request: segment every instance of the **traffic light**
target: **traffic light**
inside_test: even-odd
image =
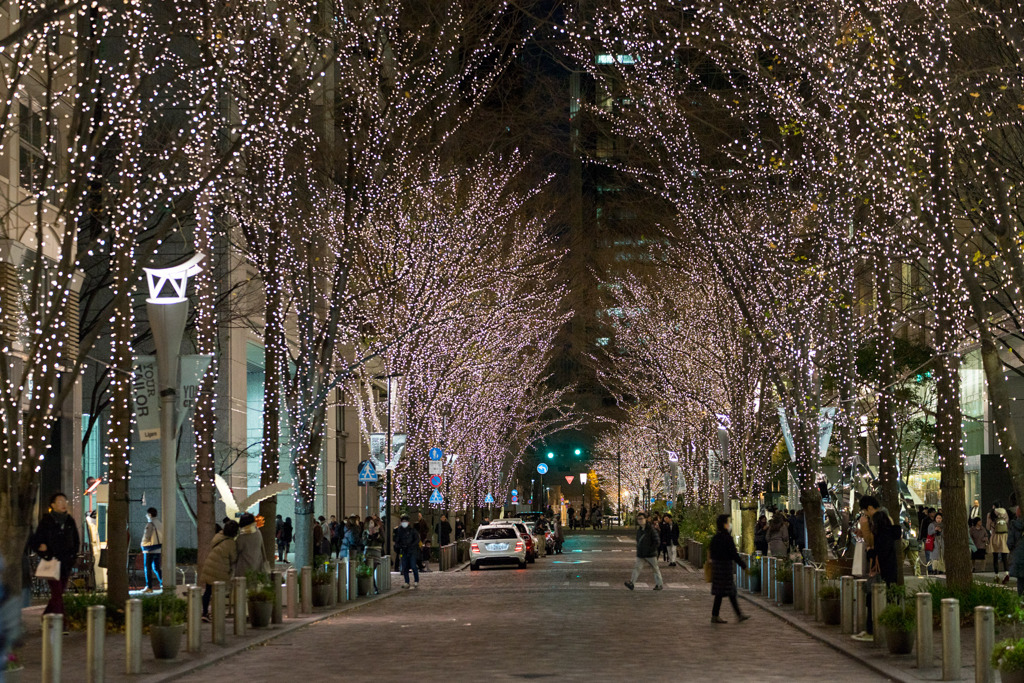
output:
[[[549,452],[547,453],[547,457],[548,459],[552,459],[555,457],[553,452]]]
[[[574,450],[576,456],[578,456],[582,455],[582,451],[580,448],[576,448],[575,451]]]

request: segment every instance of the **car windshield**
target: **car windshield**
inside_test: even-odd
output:
[[[529,533],[527,530],[525,525],[521,523],[515,525],[520,532],[524,534],[528,534]]]
[[[504,539],[515,539],[517,536],[515,529],[511,527],[499,527],[495,528],[484,528],[479,530],[477,538],[485,540]]]

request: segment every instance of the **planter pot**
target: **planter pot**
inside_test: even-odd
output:
[[[761,593],[761,576],[758,572],[758,574],[748,575],[748,588],[749,592],[754,593]]]
[[[708,561],[704,563],[703,571],[704,569],[704,579],[706,583],[712,583],[712,562]]]
[[[839,625],[841,621],[841,603],[839,598],[821,599],[822,616],[824,623],[828,625]]]
[[[372,590],[372,583],[373,579],[372,576],[358,576],[357,580],[358,596],[366,596],[371,594]]]
[[[181,642],[184,632],[184,624],[170,626],[151,626],[150,631],[151,643],[155,659],[175,659],[179,653]]]
[[[312,585],[312,604],[317,607],[324,607],[329,605],[331,594],[331,588],[330,584]]]
[[[273,603],[262,601],[249,601],[249,608],[251,624],[253,628],[264,628],[269,626],[271,622],[273,613]]]
[[[14,669],[8,669],[5,671],[6,677],[5,679],[7,683],[22,683],[23,677],[24,667],[22,666]],[[1007,680],[1005,677],[1003,680]]]
[[[786,582],[776,581],[775,584],[776,592],[775,590],[776,602],[780,604],[793,604],[793,585],[791,581]]]
[[[885,637],[888,649],[891,654],[908,654],[912,651],[914,640],[914,632],[900,629],[892,629],[886,626],[885,631]]]
[[[1002,683],[1024,683],[1024,670],[1004,671],[1000,668],[1000,676]],[[14,679],[8,678],[9,682]]]

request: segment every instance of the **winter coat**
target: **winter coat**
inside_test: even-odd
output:
[[[281,532],[280,541],[286,544],[290,544],[293,539],[293,526],[289,521],[285,521],[282,527]]]
[[[234,570],[234,577],[244,577],[249,570],[260,572],[264,571],[264,563],[265,557],[262,536],[254,524],[240,530],[236,539],[237,559]]]
[[[162,548],[162,524],[155,518],[146,525],[141,545],[143,552],[160,553]]]
[[[438,523],[437,528],[438,536],[440,545],[449,545],[451,542],[451,538],[452,528],[450,523],[446,520]]]
[[[662,521],[659,525],[659,537],[660,541],[659,546],[659,551],[663,552],[667,550],[670,541],[671,529],[671,524]]]
[[[51,512],[43,516],[36,530],[31,537],[29,542],[32,549],[45,559],[55,558],[60,561],[60,574],[63,581],[70,576],[79,550],[80,540],[76,522],[69,514],[60,515]],[[46,544],[46,551],[39,551],[40,546]]]
[[[235,539],[226,536],[221,532],[216,534],[200,572],[199,582],[203,584],[212,584],[217,581],[229,583],[234,575],[233,571],[238,557]]]
[[[1010,551],[1008,544],[1008,533],[1000,533],[996,531],[997,526],[990,516],[987,521],[987,528],[992,532],[991,543],[989,551],[993,553],[1009,553]],[[1008,515],[1005,509],[1001,507],[994,510],[995,516],[1001,520],[1008,520]]]
[[[648,522],[641,529],[638,526],[636,540],[637,545],[636,556],[641,558],[657,556],[660,543],[659,534],[655,524]]]
[[[889,585],[897,582],[901,560],[902,542],[899,546],[901,551],[897,552],[897,544],[902,538],[902,530],[899,526],[894,524],[885,509],[878,509],[870,521],[871,530],[873,535],[873,547],[867,554],[869,562],[877,558],[880,577]]]
[[[712,580],[711,593],[716,596],[728,596],[736,594],[734,563],[746,568],[746,565],[739,554],[732,537],[728,531],[721,530],[712,538],[709,549],[709,555],[712,565]]]
[[[779,529],[773,532],[769,527],[766,536],[770,555],[777,557],[785,556],[788,552],[789,540],[788,528],[786,524],[782,524]]]
[[[755,549],[759,551],[763,554],[767,554],[768,550],[767,531],[767,525],[760,524],[755,528],[754,539]]]
[[[396,549],[403,555],[408,555],[414,558],[418,556],[420,537],[419,532],[412,526],[408,526],[404,527],[400,525],[397,529],[394,536]]]
[[[1020,580],[1024,580],[1024,520],[1017,518],[1009,523],[1008,542],[1011,554],[1011,559],[1009,573]]]
[[[323,534],[323,530],[320,524],[314,521],[312,525],[312,551],[314,556],[321,554],[322,543],[324,538]]]
[[[977,550],[987,550],[989,539],[989,534],[985,529],[972,526],[970,529],[970,536]]]

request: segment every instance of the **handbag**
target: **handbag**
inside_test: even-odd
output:
[[[933,535],[928,535],[925,542],[925,551],[930,552],[934,550],[935,539]]]
[[[855,576],[862,576],[867,574],[866,561],[866,551],[864,541],[859,541],[856,543],[852,568],[852,574]]]
[[[49,559],[42,559],[36,569],[35,574],[36,578],[59,581],[60,577],[61,564],[59,560],[54,557]]]

